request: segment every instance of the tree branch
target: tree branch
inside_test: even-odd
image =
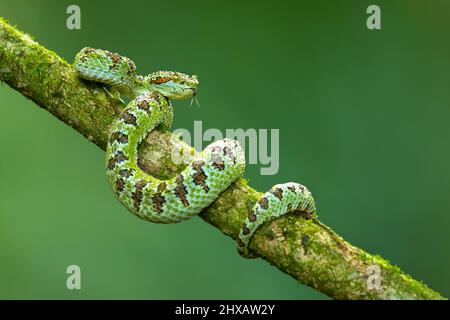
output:
[[[380,257],[369,254],[351,245],[314,217],[306,217],[295,215],[287,215],[263,226],[256,233],[249,247],[259,256],[300,282],[316,289],[335,299],[445,299],[441,295],[430,289],[424,284],[411,278],[399,269]],[[108,137],[108,127],[123,105],[106,94],[104,90],[95,84],[85,82],[78,78],[73,67],[53,52],[40,45],[29,36],[19,31],[0,18],[0,79],[77,131],[104,150]],[[240,227],[253,205],[262,194],[250,187],[244,179],[239,179],[200,215],[205,221],[218,228],[225,234],[236,240]],[[139,150],[140,166],[149,173],[160,178],[167,178],[183,169],[183,165],[175,165],[171,159],[173,148],[191,148],[167,132],[153,131],[145,140]],[[369,275],[367,271],[377,265],[381,273],[381,286],[368,286]]]

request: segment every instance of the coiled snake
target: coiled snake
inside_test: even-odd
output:
[[[210,144],[179,174],[167,180],[160,180],[144,172],[137,164],[137,148],[139,144],[148,133],[158,127],[167,130],[172,126],[173,110],[170,100],[189,98],[195,96],[198,84],[197,77],[170,71],[159,71],[144,77],[137,75],[134,62],[127,58],[105,50],[84,48],[75,57],[75,67],[79,76],[84,79],[103,83],[109,85],[122,95],[130,97],[131,101],[112,125],[106,153],[106,170],[107,176],[116,196],[125,207],[142,219],[157,223],[175,223],[188,219],[197,214],[210,204],[239,177],[243,175],[245,168],[245,160],[243,152],[237,141],[228,139],[220,140]],[[315,214],[314,200],[309,190],[302,185],[291,182],[275,185],[257,201],[242,226],[236,245],[241,255],[249,258],[254,257],[248,249],[249,242],[259,226],[268,221],[290,212],[299,211]]]

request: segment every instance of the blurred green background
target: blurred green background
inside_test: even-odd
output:
[[[450,296],[450,141],[450,41],[450,1],[444,1],[292,1],[127,1],[1,1],[0,15],[70,62],[81,47],[88,46],[112,50],[133,58],[141,74],[166,69],[198,74],[201,84],[199,94],[200,108],[189,106],[189,102],[176,102],[174,128],[193,128],[193,120],[203,120],[203,128],[280,128],[280,170],[276,176],[260,176],[260,165],[248,166],[246,176],[254,187],[262,191],[277,183],[296,180],[308,186],[315,195],[321,220],[353,244],[384,257],[446,296]],[[51,298],[74,299],[82,298],[185,299],[189,298],[326,299],[325,295],[300,284],[263,261],[240,259],[232,240],[198,218],[178,225],[155,225],[136,219],[115,200],[104,174],[104,153],[90,142],[4,84],[0,89],[0,298]],[[366,28],[366,7],[374,2],[382,8],[382,31],[371,31]],[[82,274],[82,290],[67,291],[65,269],[72,264],[80,265]],[[66,7],[75,3],[81,7],[82,30],[66,29]]]

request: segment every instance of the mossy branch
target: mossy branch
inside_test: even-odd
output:
[[[303,284],[307,285],[336,299],[445,299],[440,295],[422,283],[415,280],[387,261],[351,245],[315,218],[293,215],[287,215],[261,227],[254,236],[250,247],[256,254]],[[108,95],[100,86],[82,81],[77,76],[74,68],[55,53],[45,48],[0,18],[0,79],[77,131],[104,150],[108,137],[108,127],[123,105]],[[204,220],[221,230],[225,234],[235,239],[242,223],[261,193],[250,187],[244,179],[239,179],[200,215]],[[171,155],[174,148],[191,148],[167,132],[153,131],[142,144],[139,153],[140,165],[146,171],[161,178],[166,178],[182,170],[184,166],[174,164],[171,160]],[[373,266],[380,269],[380,286],[371,285],[369,272]]]

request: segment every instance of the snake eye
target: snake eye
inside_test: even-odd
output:
[[[169,77],[159,77],[155,79],[152,82],[155,84],[160,84],[165,83],[171,80]]]

